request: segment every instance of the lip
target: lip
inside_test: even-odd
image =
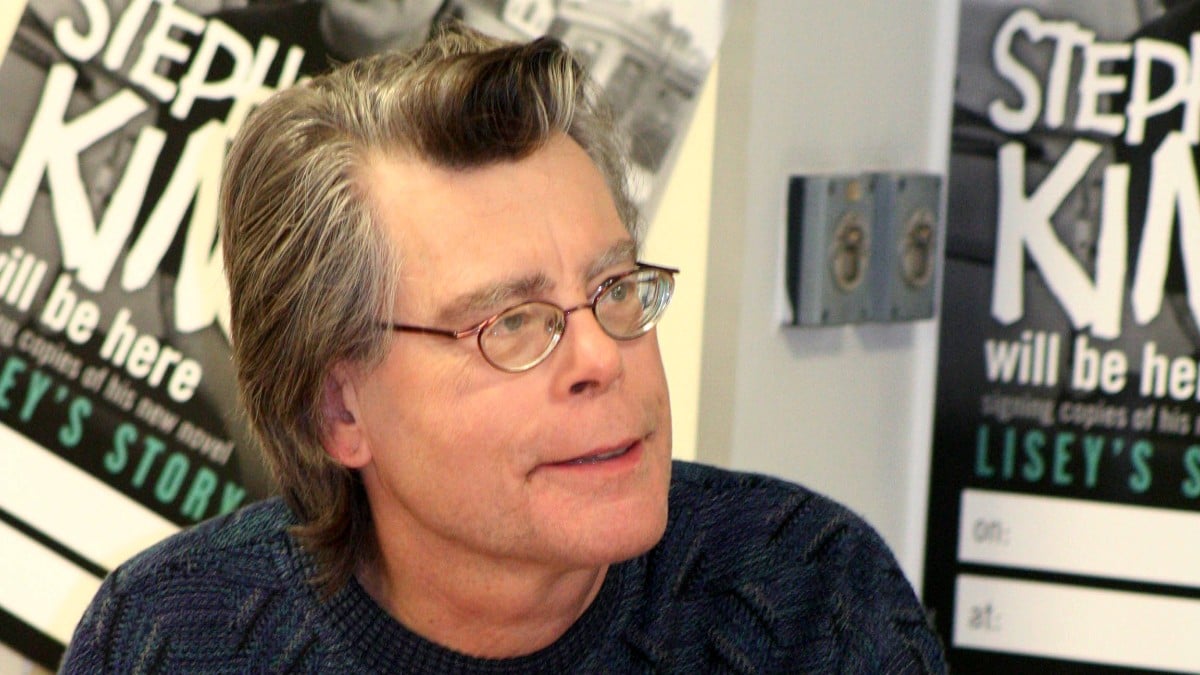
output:
[[[546,468],[576,470],[611,468],[618,468],[634,465],[639,461],[644,448],[642,439],[639,438],[616,444],[595,449],[578,456],[556,462],[551,462],[541,465]]]

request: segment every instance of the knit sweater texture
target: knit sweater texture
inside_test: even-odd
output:
[[[306,581],[314,570],[312,559],[287,531],[296,521],[282,501],[272,498],[175,535],[122,565],[108,576],[80,623],[63,659],[62,673],[292,672],[307,673],[856,673],[945,673],[942,648],[913,592],[884,543],[866,523],[841,506],[802,487],[767,477],[678,462],[674,463],[667,530],[661,543],[643,556],[611,566],[596,600],[560,639],[540,651],[513,659],[476,659],[425,640],[392,618],[353,579],[324,603]]]

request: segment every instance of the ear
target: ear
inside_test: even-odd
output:
[[[323,391],[321,409],[326,426],[323,442],[326,452],[335,460],[348,468],[360,469],[371,461],[370,450],[359,413],[358,394],[351,368],[340,362],[331,369]]]

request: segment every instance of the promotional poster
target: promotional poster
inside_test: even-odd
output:
[[[370,7],[391,7],[385,31],[364,3],[343,1],[187,0],[27,0],[0,66],[0,405],[0,641],[46,667],[55,667],[82,612],[107,573],[134,554],[175,531],[271,494],[271,483],[238,412],[229,346],[229,301],[222,269],[216,210],[221,165],[230,140],[262,99],[336,63],[386,47],[415,46],[443,21],[456,19],[500,37],[520,40],[552,34],[577,50],[630,137],[638,200],[649,220],[720,39],[724,1],[451,0],[443,2],[375,2]]]
[[[1009,2],[969,0],[962,4],[948,201],[948,221],[924,591],[956,673],[1198,672],[1200,664],[1200,416],[1200,192],[1196,153],[1200,127],[1200,2],[1078,1]]]

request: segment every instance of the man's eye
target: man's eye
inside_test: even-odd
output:
[[[511,334],[520,332],[527,324],[529,320],[528,312],[522,311],[515,311],[502,315],[491,327],[490,332],[495,335]]]
[[[622,302],[627,299],[632,292],[632,281],[624,280],[615,284],[609,289],[608,294],[610,300],[616,302]]]

